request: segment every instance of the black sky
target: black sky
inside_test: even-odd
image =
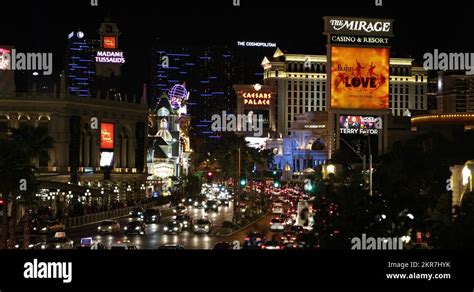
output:
[[[135,86],[148,80],[150,74],[149,67],[151,47],[157,37],[169,40],[197,42],[250,40],[277,42],[282,49],[297,53],[325,53],[322,17],[326,15],[374,17],[395,19],[394,29],[396,36],[392,44],[392,55],[403,57],[413,56],[420,62],[423,53],[437,49],[453,52],[474,52],[473,38],[474,34],[472,17],[474,9],[474,1],[456,0],[445,1],[383,0],[383,7],[376,7],[374,0],[349,1],[345,0],[318,1],[314,0],[240,0],[241,7],[233,7],[233,0],[190,0],[186,1],[140,0],[98,0],[100,7],[92,7],[89,0],[42,0],[32,1],[13,0],[0,3],[0,44],[16,46],[20,51],[52,52],[61,56],[64,52],[68,33],[73,30],[79,28],[90,34],[95,34],[101,22],[108,13],[117,24],[123,33],[120,44],[127,57],[126,73],[133,77],[130,82]],[[61,66],[62,58],[56,58],[55,66]]]

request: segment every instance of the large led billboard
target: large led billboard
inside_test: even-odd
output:
[[[100,154],[100,167],[112,167],[113,165],[114,156],[114,152],[102,151]]]
[[[331,49],[331,109],[360,110],[387,110],[389,98],[389,48],[363,48],[332,46]]]
[[[341,134],[360,134],[364,135],[366,134],[373,135],[377,135],[382,128],[383,123],[382,122],[382,118],[373,116],[351,116],[341,115],[339,118],[339,126]]]
[[[117,47],[116,41],[116,37],[112,36],[104,36],[103,39],[103,48],[108,49],[116,49]]]
[[[112,123],[101,123],[101,135],[100,148],[104,150],[113,150],[114,148],[114,124]]]
[[[14,48],[9,46],[0,46],[0,94],[11,94],[15,92],[15,77],[14,72],[11,68],[11,63],[10,63],[12,52]]]

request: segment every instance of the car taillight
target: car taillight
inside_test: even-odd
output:
[[[264,245],[262,245],[261,248],[264,249],[267,247]]]
[[[248,237],[247,237],[243,240],[248,241],[251,239]]]
[[[261,241],[263,239],[259,238],[256,238],[257,241]]]

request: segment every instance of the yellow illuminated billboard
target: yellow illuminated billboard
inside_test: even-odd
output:
[[[384,110],[388,109],[389,92],[389,48],[362,48],[333,46],[331,49],[331,109],[338,109],[377,110]]]

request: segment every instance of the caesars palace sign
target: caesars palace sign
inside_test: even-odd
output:
[[[255,105],[266,106],[270,106],[270,102],[272,98],[273,94],[271,93],[251,92],[244,92],[242,96],[243,96],[244,100],[244,105]]]

